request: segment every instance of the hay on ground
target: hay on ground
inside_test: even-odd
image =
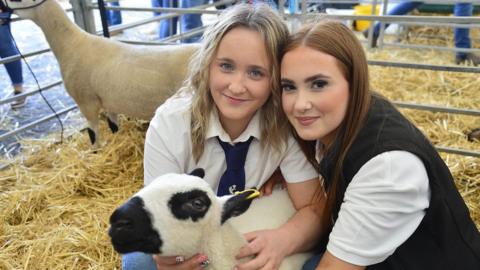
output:
[[[143,183],[143,147],[146,128],[146,123],[122,119],[119,133],[113,135],[102,125],[101,133],[106,145],[95,152],[91,148],[87,133],[77,133],[61,145],[50,145],[37,141],[27,142],[25,157],[6,170],[0,172],[0,263],[0,269],[120,269],[120,258],[112,249],[107,233],[109,215],[118,205],[140,189]],[[479,109],[478,87],[480,78],[474,74],[371,67],[372,84],[376,90],[393,100],[466,108]],[[404,109],[404,113],[436,144],[476,151],[480,149],[480,142],[470,142],[466,140],[465,131],[480,127],[480,119],[476,117],[426,112]],[[480,228],[480,166],[478,158],[441,154],[454,176],[458,188],[465,201],[478,228]],[[443,53],[390,49],[386,51],[369,51],[369,59],[415,62],[425,59],[428,63],[451,64],[451,59]]]
[[[95,153],[91,148],[86,132],[76,134],[62,145],[40,146],[36,140],[27,148],[35,149],[22,164],[18,163],[1,173],[0,215],[2,219],[0,226],[0,269],[120,269],[119,256],[113,251],[107,233],[108,219],[114,208],[143,186],[143,146],[146,127],[145,123],[123,120],[119,133],[111,135],[105,127],[101,131],[106,140],[104,147]]]

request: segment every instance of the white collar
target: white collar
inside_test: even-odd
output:
[[[218,136],[221,141],[230,143],[231,144],[247,141],[252,136],[258,140],[260,140],[261,133],[260,128],[260,121],[261,109],[257,110],[257,111],[250,121],[246,129],[233,141],[232,141],[230,137],[227,133],[223,128],[220,122],[217,109],[215,106],[210,114],[209,125],[206,135],[206,140],[213,138]]]

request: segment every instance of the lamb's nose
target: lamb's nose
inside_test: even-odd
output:
[[[109,236],[113,238],[117,238],[121,236],[121,235],[130,234],[130,233],[134,228],[134,223],[133,219],[122,217],[118,215],[118,211],[115,211],[112,215],[110,219],[110,225],[111,225],[108,231]]]
[[[115,221],[111,223],[112,227],[119,230],[122,229],[130,229],[132,228],[134,223],[132,219],[125,218],[121,218],[121,219]]]
[[[126,207],[122,206],[114,211],[110,218],[110,220],[111,230],[118,231],[116,232],[123,230],[123,231],[127,230],[131,230],[134,226],[134,221],[133,217],[128,213],[130,212],[128,207]]]
[[[147,214],[143,208],[143,201],[139,197],[134,197],[128,201],[115,210],[110,217],[110,224],[111,226],[109,234],[124,233],[130,233],[136,229],[142,224],[141,222]]]

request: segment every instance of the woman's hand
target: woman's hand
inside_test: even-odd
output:
[[[263,184],[259,191],[261,192],[262,196],[265,195],[267,196],[271,194],[275,185],[280,184],[282,189],[285,189],[287,185],[286,186],[286,181],[281,172],[279,168],[277,168],[270,178]]]
[[[153,255],[154,260],[157,268],[157,270],[199,270],[203,269],[207,267],[209,263],[207,256],[202,254],[197,254],[186,260],[181,256],[165,256]]]
[[[250,270],[259,269],[263,270],[272,269],[278,269],[282,261],[289,253],[288,245],[289,241],[285,237],[287,236],[279,229],[274,230],[264,230],[251,232],[244,235],[249,243],[242,247],[236,257],[238,259],[254,256],[254,259],[242,264],[238,265],[233,269],[237,270]]]

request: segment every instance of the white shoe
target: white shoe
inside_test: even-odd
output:
[[[18,98],[11,103],[10,104],[11,108],[14,109],[18,109],[24,107],[26,103],[26,96],[20,98]],[[24,91],[20,92],[15,91],[14,95],[18,95],[22,93]]]
[[[159,23],[157,22],[153,22],[155,23],[150,23],[150,24],[140,31],[141,33],[148,36],[153,35],[157,35],[159,30]]]

